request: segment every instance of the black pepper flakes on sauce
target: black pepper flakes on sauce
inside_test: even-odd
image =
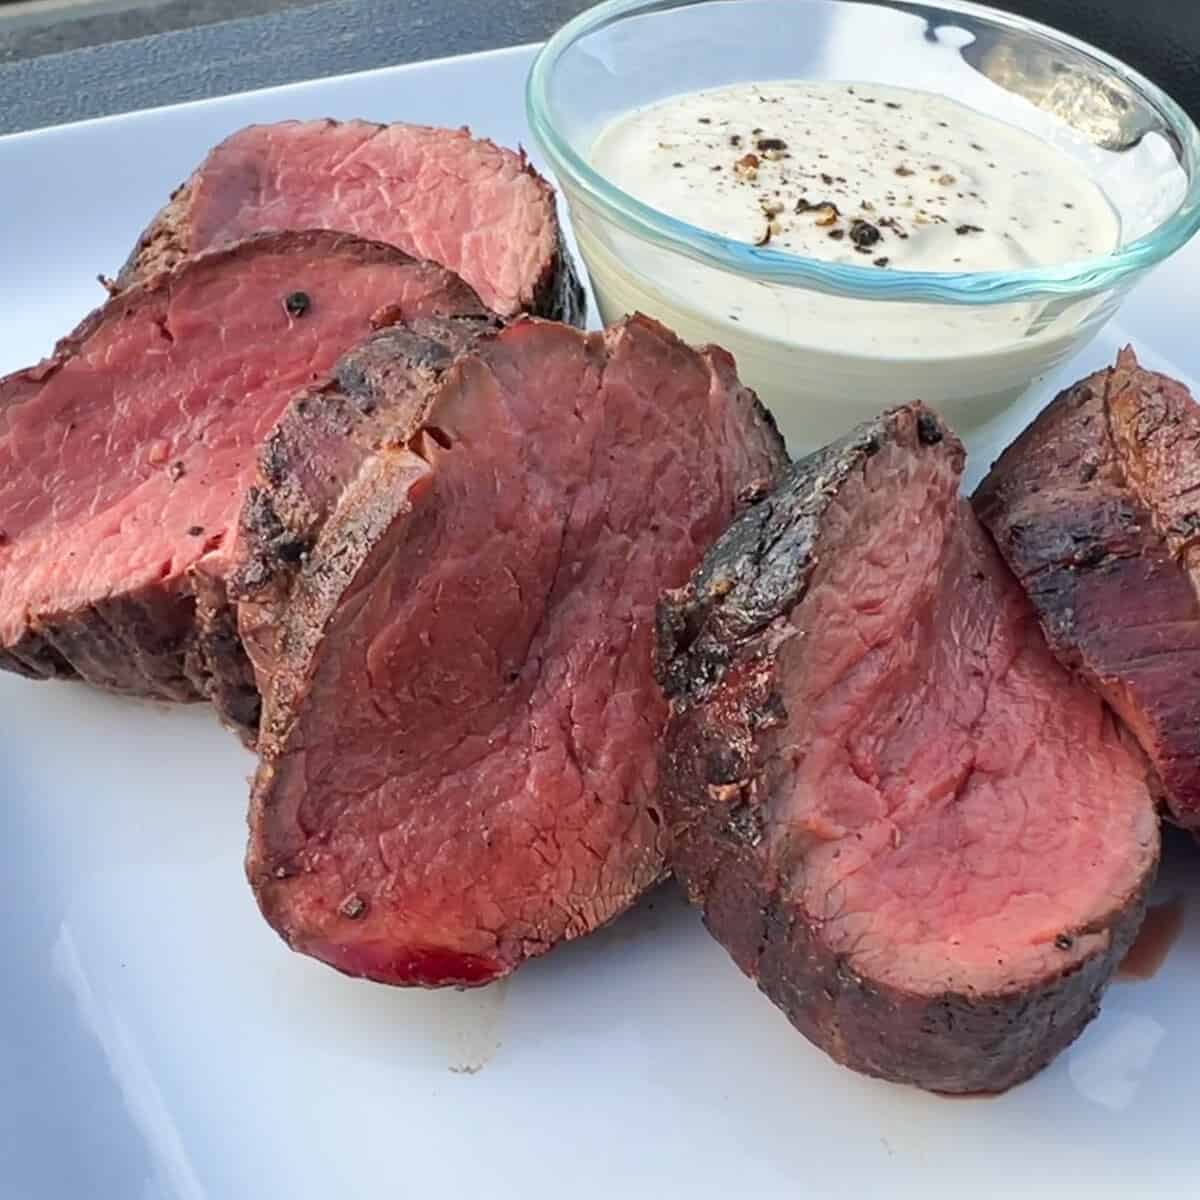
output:
[[[873,246],[879,241],[882,235],[877,227],[869,222],[856,218],[852,223],[848,234],[858,248],[863,249]]]
[[[958,255],[978,254],[1007,227],[1020,240],[1026,227],[1006,210],[989,228],[973,223],[983,219],[982,180],[997,178],[989,172],[992,135],[964,119],[961,123],[914,97],[902,102],[898,94],[874,94],[841,84],[827,95],[798,96],[795,107],[762,114],[744,101],[786,106],[792,103],[784,87],[778,97],[750,85],[738,90],[731,108],[722,97],[680,110],[678,122],[645,126],[645,148],[658,144],[656,167],[666,189],[685,187],[736,210],[746,243],[787,248],[846,263],[850,249],[878,268],[910,269],[912,263],[897,243],[911,240],[925,258],[927,239],[955,232],[969,241],[960,247],[949,271],[962,269]],[[1063,243],[1074,245],[1083,224],[1060,193],[1029,231],[1045,225],[1072,234]],[[695,146],[701,159],[680,158],[684,146]],[[756,115],[772,125],[750,127]],[[929,243],[929,249],[943,251],[948,243]],[[703,170],[711,171],[708,188],[703,188]],[[971,244],[971,234],[990,235]],[[876,105],[869,114],[859,104]],[[835,246],[820,242],[822,232]],[[832,129],[817,128],[832,121]]]

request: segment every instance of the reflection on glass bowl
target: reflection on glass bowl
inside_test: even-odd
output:
[[[542,50],[529,77],[528,104],[530,123],[563,189],[600,310],[606,322],[635,309],[656,316],[692,342],[717,341],[735,353],[742,377],[770,404],[794,452],[818,445],[889,404],[923,398],[963,431],[992,418],[1097,333],[1134,283],[1188,240],[1200,225],[1200,135],[1188,117],[1158,88],[1110,56],[1045,27],[969,3],[916,4],[890,0],[609,0],[564,27]],[[622,113],[682,93],[734,83],[790,79],[868,82],[937,92],[1034,134],[1066,154],[1103,189],[1121,221],[1120,241],[1110,254],[1088,260],[1018,270],[936,273],[825,262],[718,236],[655,210],[618,188],[588,162],[595,137]]]

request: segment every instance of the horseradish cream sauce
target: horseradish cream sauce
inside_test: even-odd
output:
[[[940,95],[874,84],[786,81],[742,84],[685,94],[624,114],[601,131],[591,146],[591,163],[611,183],[661,212],[738,241],[872,271],[967,272],[1037,267],[1107,254],[1119,243],[1118,215],[1083,165],[1048,141]],[[924,398],[962,430],[979,425],[1015,402],[1035,377],[1060,362],[1109,315],[1116,301],[1095,296],[977,305],[855,299],[745,276],[703,264],[580,209],[573,220],[601,314],[607,322],[638,309],[658,318],[691,342],[716,341],[735,354],[741,376],[770,405],[794,453],[821,444],[891,404]]]
[[[1004,270],[1050,265],[1109,253],[1117,243],[1118,219],[1103,193],[1070,157],[1033,135],[935,94],[873,85],[824,82],[785,82],[741,85],[683,95],[621,117],[596,139],[592,163],[621,189],[661,211],[726,237],[831,262],[937,272]]]

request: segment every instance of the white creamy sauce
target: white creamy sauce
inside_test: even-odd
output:
[[[727,237],[815,259],[863,267],[882,281],[893,271],[962,272],[1042,266],[1106,254],[1119,242],[1120,218],[1082,161],[1035,135],[936,94],[872,84],[783,82],[739,85],[684,95],[623,115],[601,132],[590,150],[593,165],[622,189],[659,210]],[[608,323],[636,309],[658,318],[692,343],[719,342],[735,355],[741,377],[770,405],[794,453],[820,445],[887,406],[920,398],[935,406],[962,431],[979,426],[1014,403],[1035,377],[1057,365],[1106,319],[1116,304],[1116,293],[994,304],[965,304],[861,299],[772,282],[698,262],[578,205],[572,220],[601,314]],[[1095,147],[1080,145],[1081,160]]]
[[[938,272],[1000,270],[1051,265],[1109,253],[1118,242],[1119,224],[1111,203],[1084,170],[1066,154],[1033,135],[937,94],[879,85],[797,81],[739,85],[682,95],[624,115],[601,132],[592,149],[592,164],[620,188],[660,211],[727,237],[830,262]]]

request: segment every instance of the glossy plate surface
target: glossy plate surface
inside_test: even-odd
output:
[[[1152,981],[1114,985],[1101,1016],[1070,1051],[1032,1083],[997,1099],[951,1102],[851,1075],[811,1048],[739,974],[669,886],[609,930],[530,965],[509,983],[476,993],[404,993],[352,981],[288,952],[259,918],[242,873],[246,780],[253,763],[207,712],[119,702],[72,685],[36,685],[0,677],[0,862],[5,883],[0,948],[6,976],[0,999],[0,1198],[16,1200],[369,1200],[405,1197],[502,1199],[886,1197],[895,1200],[1194,1195],[1200,1152],[1191,1117],[1200,1065],[1200,851],[1174,842],[1158,899],[1184,898],[1184,930]],[[246,122],[323,115],[463,125],[510,145],[528,143],[521,93],[532,50],[517,50],[338,79],[0,139],[0,372],[33,362],[102,297],[94,275],[116,272],[140,228],[213,143]],[[974,440],[972,479],[1055,388],[1111,360],[1119,343],[1133,340],[1146,363],[1197,383],[1200,246],[1192,246],[1132,296],[1114,326],[1020,410]]]

